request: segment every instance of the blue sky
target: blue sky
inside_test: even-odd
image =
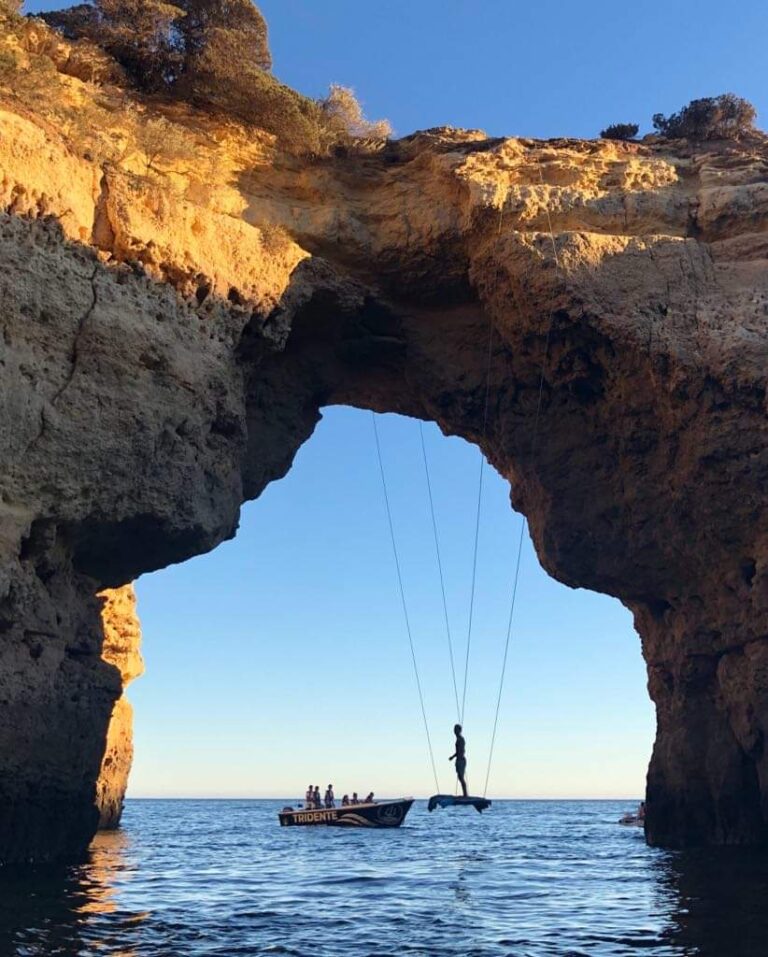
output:
[[[136,756],[131,795],[218,795],[295,796],[311,783],[385,794],[429,794],[433,788],[387,534],[369,414],[348,409],[331,409],[285,479],[244,509],[239,537],[210,554],[138,581],[148,673],[129,692],[136,708]],[[653,112],[673,112],[693,97],[732,91],[749,98],[763,114],[768,107],[764,60],[768,7],[756,2],[561,2],[394,0],[386,5],[347,0],[264,0],[277,76],[310,95],[321,95],[332,81],[354,86],[372,118],[388,117],[399,134],[441,124],[482,128],[491,134],[593,136],[609,122],[635,121],[647,132]],[[629,613],[615,600],[558,585],[541,571],[526,537],[516,622],[490,794],[509,796],[640,796],[655,724],[640,651]],[[451,788],[452,694],[417,423],[387,415],[380,424],[407,589],[442,788]],[[466,719],[470,785],[479,786],[484,776],[520,517],[510,510],[506,483],[488,471],[482,520],[477,600]],[[451,617],[460,660],[466,635],[478,452],[457,439],[444,439],[432,425],[426,427],[444,555]],[[57,6],[38,2],[30,11]]]
[[[750,99],[762,114],[768,109],[764,62],[768,20],[768,6],[755,0],[726,3],[721,0],[645,0],[641,3],[621,3],[614,0],[540,0],[524,3],[519,0],[391,0],[387,4],[349,0],[262,0],[261,7],[269,22],[276,74],[306,93],[321,94],[330,80],[355,87],[372,117],[388,116],[400,135],[434,125],[479,127],[494,135],[595,136],[608,122],[637,122],[648,132],[654,112],[671,113],[694,97],[732,91]]]
[[[181,794],[292,795],[311,782],[347,790],[426,794],[434,791],[399,600],[369,412],[333,407],[299,453],[290,474],[245,508],[239,537],[209,555],[139,580],[138,587],[149,673],[130,690],[137,712],[133,795]],[[652,716],[639,647],[628,612],[613,599],[561,586],[543,574],[526,539],[512,651],[490,791],[504,796],[634,796],[641,791],[652,735]],[[417,421],[385,415],[379,425],[404,579],[442,788],[452,787],[450,757],[455,710]],[[487,469],[482,516],[476,601],[465,721],[471,783],[483,784],[509,601],[514,555],[521,519],[509,508],[507,484]],[[425,434],[444,558],[449,609],[458,659],[463,659],[466,638],[479,457],[478,450],[427,425]]]

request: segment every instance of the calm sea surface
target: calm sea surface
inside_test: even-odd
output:
[[[416,805],[401,830],[357,831],[319,828],[278,828],[276,813],[283,801],[137,801],[128,802],[123,831],[96,837],[88,863],[65,872],[0,878],[0,953],[32,957],[95,955],[194,957],[278,954],[320,957],[414,955],[478,957],[538,955],[707,955],[729,957],[768,955],[768,864],[761,853],[729,852],[683,855],[646,848],[639,830],[619,827],[615,822],[627,804],[612,802],[499,802],[483,816],[468,808],[427,813],[424,801]]]

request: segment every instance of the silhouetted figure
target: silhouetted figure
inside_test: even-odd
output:
[[[314,800],[314,789],[312,785],[309,785],[307,790],[305,794],[305,807],[310,808],[313,806]]]
[[[466,765],[466,743],[462,733],[462,727],[459,723],[454,726],[455,742],[455,752],[448,760],[455,760],[455,769],[464,797],[469,796],[465,779]]]
[[[364,803],[374,803],[374,792],[370,792],[366,798],[365,799]]]
[[[346,794],[342,796],[341,805],[342,807],[346,807],[350,805],[350,801],[349,796]]]
[[[357,792],[353,792],[352,798],[351,799],[350,804],[355,805],[359,804],[360,802],[358,797]]]
[[[329,784],[325,793],[325,809],[335,808],[335,798],[332,784]]]
[[[323,805],[322,802],[319,786],[315,786],[313,798],[314,806],[317,809],[321,809]]]

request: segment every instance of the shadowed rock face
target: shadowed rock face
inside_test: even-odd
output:
[[[763,737],[768,721],[768,576],[764,498],[768,480],[766,440],[768,152],[761,141],[739,149],[719,146],[697,155],[668,148],[572,141],[489,141],[479,134],[440,130],[401,141],[378,155],[301,164],[222,131],[216,142],[215,176],[202,187],[192,169],[149,178],[129,166],[84,159],[28,114],[0,113],[0,328],[0,657],[0,860],[70,857],[83,850],[98,822],[96,785],[121,676],[103,657],[98,592],[210,549],[235,533],[240,505],[285,473],[326,405],[340,403],[420,417],[478,444],[512,487],[512,506],[527,515],[540,561],[558,581],[615,595],[634,611],[658,716],[658,733],[648,777],[648,838],[654,844],[763,843],[768,839],[768,764]],[[489,425],[481,423],[491,333]],[[66,95],[91,95],[68,77]]]

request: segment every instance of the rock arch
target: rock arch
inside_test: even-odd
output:
[[[49,130],[25,116],[3,113],[3,214],[0,224],[3,350],[0,493],[0,860],[71,857],[84,849],[98,821],[94,792],[110,715],[121,686],[116,669],[103,660],[99,591],[124,585],[139,574],[208,550],[235,533],[240,505],[285,473],[325,405],[339,403],[421,417],[477,444],[511,485],[513,506],[526,514],[541,563],[559,581],[616,595],[634,612],[659,719],[648,779],[648,838],[654,844],[763,843],[768,836],[763,729],[768,721],[768,575],[766,571],[766,395],[765,146],[717,147],[697,156],[680,148],[571,141],[489,140],[477,133],[434,131],[391,144],[383,153],[304,163],[271,154],[223,154],[226,169],[205,193],[190,172],[184,189],[138,177],[129,169],[74,158]],[[488,328],[494,329],[488,432],[481,427]],[[530,430],[544,367],[540,442],[532,454]]]

